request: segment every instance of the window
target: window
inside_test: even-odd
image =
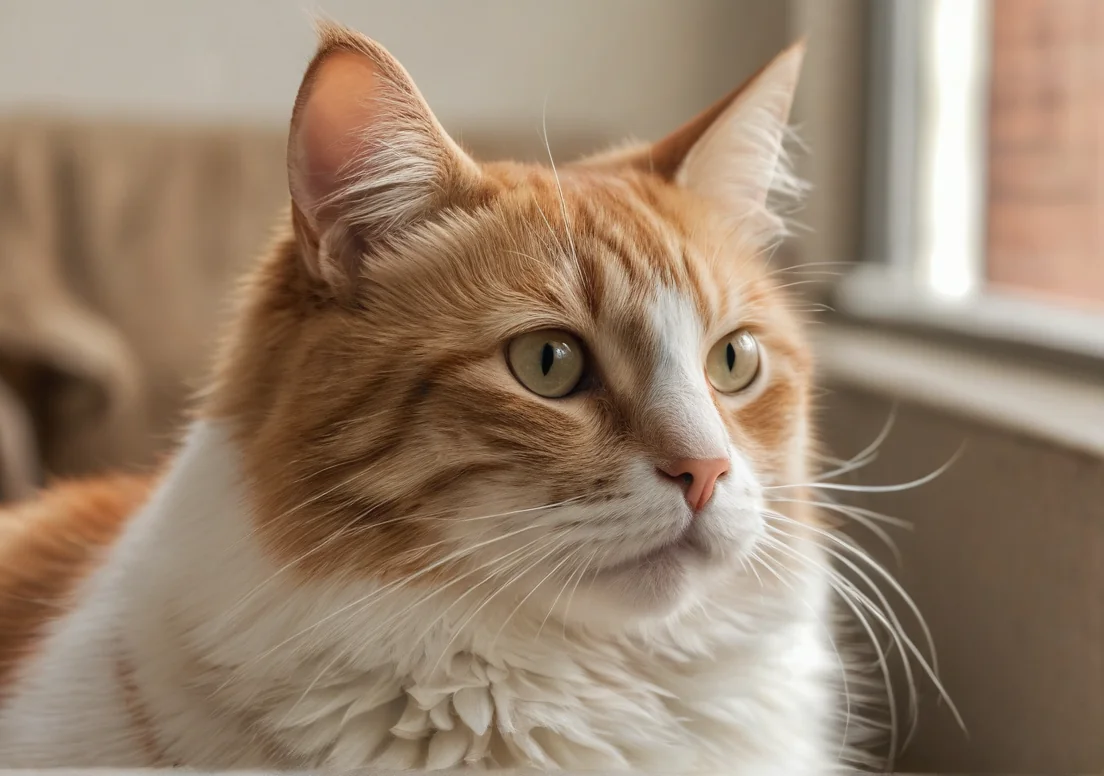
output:
[[[871,64],[866,267],[841,287],[841,306],[859,314],[931,325],[1104,358],[1104,4],[1096,0],[894,0],[870,3]]]

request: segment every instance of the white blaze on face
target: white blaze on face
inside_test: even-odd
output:
[[[705,342],[706,331],[694,304],[685,294],[670,288],[661,288],[656,295],[651,313],[659,351],[649,405],[649,421],[663,425],[669,438],[676,439],[682,449],[670,452],[678,458],[720,458],[729,456],[728,436],[713,401],[705,373],[704,360],[710,343]]]
[[[652,311],[652,319],[660,350],[655,378],[649,402],[649,421],[662,424],[670,431],[666,437],[677,440],[681,448],[676,454],[680,457],[729,459],[729,472],[718,481],[712,498],[702,514],[709,531],[718,539],[743,541],[761,529],[763,503],[761,486],[747,457],[732,445],[729,434],[715,405],[705,370],[705,357],[713,344],[692,300],[676,289],[664,288],[657,293]]]

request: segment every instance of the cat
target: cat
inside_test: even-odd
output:
[[[290,206],[273,243],[241,288],[240,307],[177,452],[157,475],[62,484],[0,515],[0,767],[102,766],[638,769],[761,775],[829,772],[848,756],[823,525],[806,489],[814,479],[813,364],[802,321],[765,260],[787,229],[776,195],[795,191],[783,139],[805,47],[796,43],[721,101],[658,143],[625,145],[563,166],[476,161],[448,136],[401,65],[379,43],[327,21],[292,110],[288,150]]]

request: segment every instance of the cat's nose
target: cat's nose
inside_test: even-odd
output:
[[[712,495],[717,479],[729,470],[729,460],[725,458],[713,459],[681,459],[672,462],[668,465],[660,467],[660,471],[668,477],[685,483],[685,497],[692,510],[699,511],[707,504]]]

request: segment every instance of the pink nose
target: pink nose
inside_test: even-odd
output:
[[[681,459],[659,468],[668,477],[686,482],[685,497],[692,510],[698,511],[706,505],[711,497],[717,479],[729,470],[729,460],[719,459]]]

